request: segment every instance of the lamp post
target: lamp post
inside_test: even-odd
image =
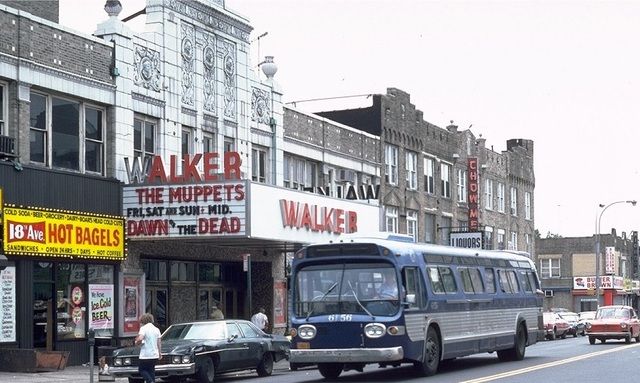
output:
[[[596,275],[595,279],[596,287],[596,295],[597,307],[599,307],[600,299],[600,259],[600,250],[601,246],[600,231],[601,218],[605,211],[610,207],[616,204],[624,203],[628,203],[635,207],[637,200],[622,200],[620,201],[613,202],[605,206],[604,204],[599,204],[599,207],[602,209],[597,217],[596,222],[596,250],[595,254],[596,270]]]

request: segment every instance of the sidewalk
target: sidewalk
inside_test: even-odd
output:
[[[15,383],[48,383],[52,382],[79,383],[85,383],[90,382],[90,368],[87,366],[71,366],[60,371],[52,372],[30,373],[0,372],[0,382]],[[274,372],[289,369],[289,364],[287,360],[283,360],[274,364]],[[98,366],[94,366],[93,373],[93,382],[99,383]],[[114,379],[116,383],[127,383],[127,378]],[[249,370],[245,372],[238,372],[238,374],[254,374],[254,371]]]

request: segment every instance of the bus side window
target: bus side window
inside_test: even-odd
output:
[[[435,294],[441,294],[445,293],[444,287],[437,267],[429,267],[427,268],[428,274],[428,278],[429,278],[432,290]]]
[[[499,284],[500,287],[502,292],[507,293],[511,293],[513,292],[510,287],[509,282],[507,275],[507,272],[504,270],[498,270]]]
[[[533,289],[529,278],[529,272],[525,271],[520,271],[521,280],[522,282],[523,288],[525,292],[533,293]]]
[[[484,292],[484,288],[480,274],[480,271],[476,268],[473,268],[469,269],[471,280],[475,293],[479,294]]]
[[[484,271],[484,278],[486,282],[486,292],[492,294],[496,293],[494,270],[493,268],[485,268]]]
[[[424,285],[422,282],[422,278],[419,272],[419,269],[414,267],[408,267],[404,269],[404,276],[403,281],[406,293],[405,300],[409,305],[408,308],[420,308],[424,307]]]
[[[520,292],[520,288],[518,283],[518,279],[515,271],[514,270],[510,270],[508,271],[507,272],[507,277],[509,281],[510,288],[512,293],[518,293]]]
[[[474,289],[471,278],[470,273],[470,269],[468,268],[458,268],[458,270],[460,274],[462,280],[463,290],[466,293],[474,293]]]
[[[457,293],[457,287],[452,270],[451,268],[447,267],[438,267],[439,271],[442,278],[443,286],[444,284],[444,289],[446,293]]]

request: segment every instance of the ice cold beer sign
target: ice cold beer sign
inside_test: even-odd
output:
[[[178,171],[178,161],[176,156],[171,156],[168,173],[160,156],[155,156],[141,164],[135,159],[131,168],[128,159],[124,159],[131,186],[125,187],[123,193],[123,215],[127,218],[126,231],[128,238],[146,238],[150,239],[183,237],[244,236],[246,231],[246,196],[247,184],[245,180],[241,180],[241,159],[237,152],[226,152],[221,157],[216,153],[208,153],[185,156],[182,160],[182,171]]]

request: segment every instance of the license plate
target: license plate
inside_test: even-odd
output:
[[[298,349],[310,349],[310,343],[308,342],[297,342],[296,347]]]

